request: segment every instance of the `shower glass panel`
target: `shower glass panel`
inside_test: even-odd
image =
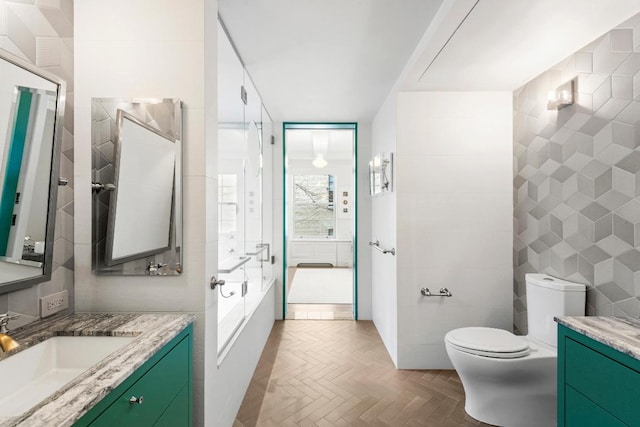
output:
[[[264,201],[265,146],[267,150],[268,180],[272,180],[272,122],[263,106],[259,94],[235,52],[224,30],[219,25],[218,130],[218,222],[219,241],[218,254],[218,277],[226,282],[218,289],[218,353],[222,354],[228,343],[232,341],[234,334],[255,308],[273,280],[273,269],[271,263],[271,239],[273,235],[272,196],[271,187],[268,194],[268,205]]]
[[[240,96],[240,89],[244,84],[244,68],[220,24],[218,30],[218,189],[218,216],[219,220],[218,231],[218,278],[225,280],[225,284],[218,289],[218,352],[222,351],[233,335],[245,319],[245,300],[243,289],[246,278],[245,268],[247,260],[245,252],[245,200],[244,196],[245,178],[244,166],[245,128],[245,106]]]
[[[262,234],[263,244],[268,243],[269,245],[264,248],[261,256],[262,264],[262,290],[266,291],[269,284],[273,281],[274,273],[273,265],[271,261],[273,236],[273,147],[272,143],[273,127],[272,122],[268,113],[263,106],[262,111],[262,126],[261,130],[262,134],[262,201],[261,205],[262,211]]]
[[[245,202],[245,253],[251,257],[245,268],[247,284],[247,295],[246,310],[251,310],[257,302],[262,290],[262,259],[266,248],[263,244],[262,235],[262,137],[261,129],[262,125],[262,107],[260,98],[248,75],[245,74],[245,86],[247,98],[247,104],[245,108],[245,141],[243,158],[244,162],[245,186],[244,192]]]

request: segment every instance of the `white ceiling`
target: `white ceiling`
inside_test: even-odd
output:
[[[277,121],[371,121],[393,86],[400,90],[513,90],[640,11],[640,0],[285,0],[219,0],[219,12],[271,115]]]
[[[516,89],[634,15],[640,12],[640,0],[466,0],[444,2],[455,5],[448,10],[440,10],[443,19],[447,16],[450,22],[439,25],[435,32],[441,39],[431,37],[423,40],[419,49],[421,56],[419,60],[409,66],[410,71],[406,73],[403,88],[411,90],[478,90],[499,91]],[[442,48],[444,35],[451,38]]]
[[[355,121],[370,120],[386,97],[442,1],[436,0],[219,0],[219,13],[271,115],[276,120],[299,121]]]

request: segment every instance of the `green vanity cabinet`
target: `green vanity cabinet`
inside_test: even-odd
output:
[[[595,427],[640,426],[640,361],[611,347],[594,340],[562,325],[558,325],[558,427]]]
[[[122,427],[161,426],[188,427],[192,424],[192,326],[191,325],[171,341],[103,399],[77,422],[73,427],[89,426],[93,427],[114,426]],[[129,402],[133,398],[141,398],[140,402]]]

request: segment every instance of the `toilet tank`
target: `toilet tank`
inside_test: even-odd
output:
[[[586,291],[586,285],[567,281],[549,276],[545,274],[527,274],[525,278],[526,282],[527,304],[528,336],[536,340],[557,348],[557,326],[554,320],[554,316],[581,316],[585,315]]]

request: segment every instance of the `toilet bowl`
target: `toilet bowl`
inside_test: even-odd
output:
[[[445,345],[447,353],[463,384],[466,397],[465,410],[471,417],[489,424],[512,427],[533,427],[554,426],[556,421],[556,370],[557,352],[554,348],[521,336],[516,336],[507,331],[489,328],[463,328],[449,332],[445,337]],[[473,345],[473,337],[481,337],[497,344],[494,352],[488,344]],[[510,339],[502,333],[511,335]]]
[[[471,417],[488,424],[510,427],[536,427],[555,426],[557,387],[556,374],[557,352],[555,316],[584,315],[586,286],[565,281],[541,274],[528,274],[526,278],[529,330],[529,336],[517,336],[506,330],[484,327],[471,327],[455,329],[447,333],[444,340],[447,353],[462,382],[466,394],[465,410]]]

